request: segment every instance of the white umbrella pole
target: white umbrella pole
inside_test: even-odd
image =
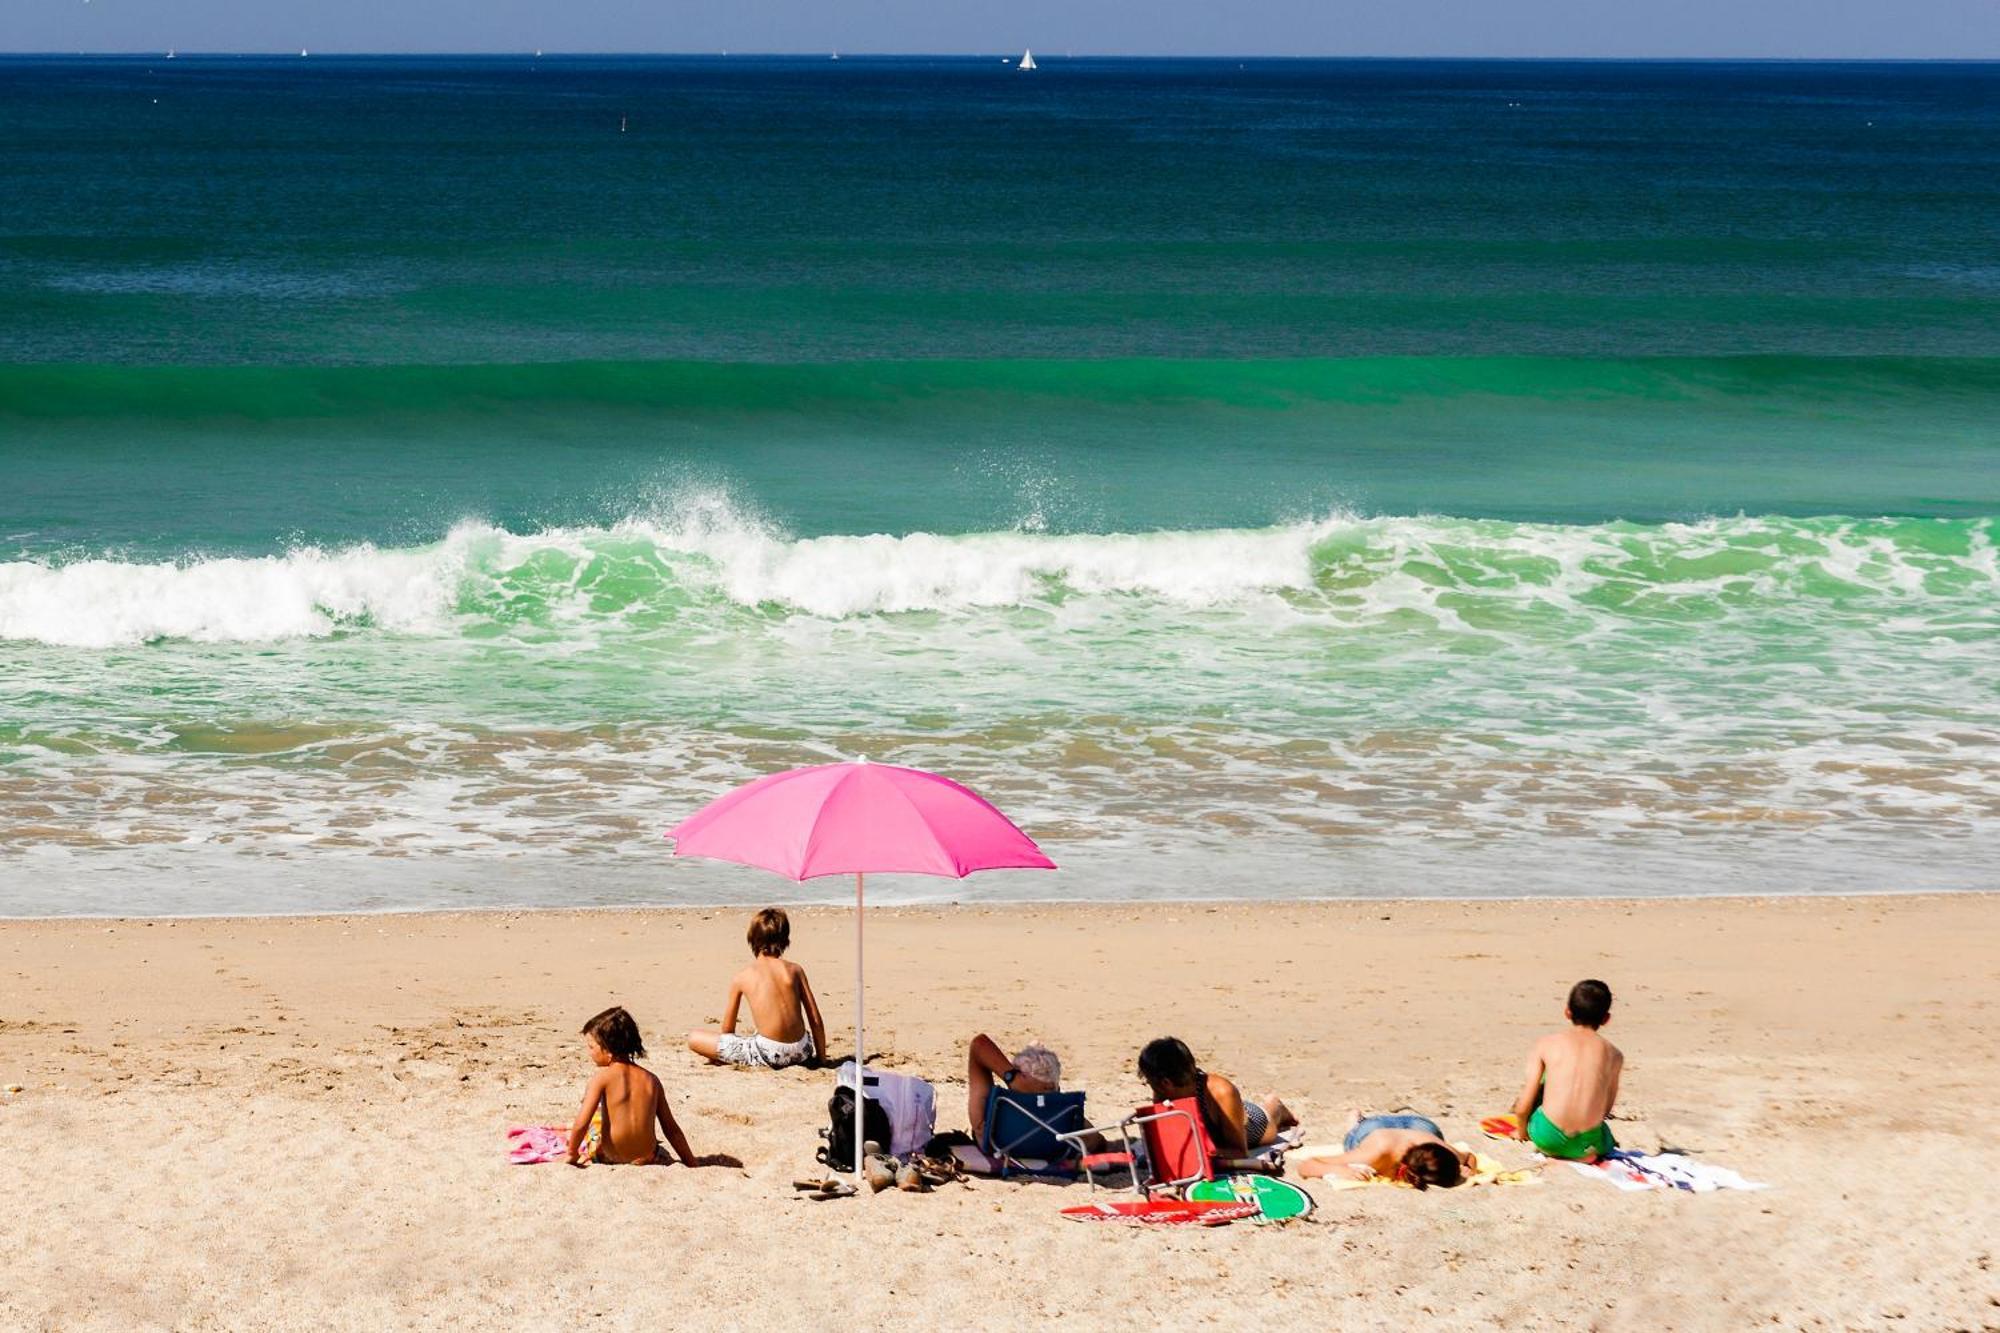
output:
[[[862,875],[857,870],[854,874],[854,1193],[859,1196],[862,1189],[862,1158],[866,1152],[861,1143],[868,1117],[862,1113],[868,1104],[868,1040],[862,1034]]]

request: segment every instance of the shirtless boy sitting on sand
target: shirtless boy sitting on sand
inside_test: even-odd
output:
[[[789,919],[782,909],[766,908],[753,917],[746,936],[754,959],[732,978],[719,1030],[697,1029],[688,1033],[688,1048],[712,1062],[778,1069],[813,1062],[826,1051],[823,1021],[804,969],[782,959],[790,941]],[[735,1032],[740,1007],[747,1002],[756,1032],[748,1037]]]
[[[1416,1114],[1379,1114],[1364,1117],[1357,1113],[1346,1132],[1341,1155],[1304,1161],[1299,1168],[1300,1177],[1370,1180],[1380,1177],[1402,1181],[1423,1190],[1433,1185],[1448,1188],[1459,1184],[1472,1161],[1472,1153],[1462,1153],[1448,1144],[1434,1120]]]
[[[600,1136],[591,1160],[609,1164],[672,1164],[674,1160],[654,1136],[655,1121],[682,1163],[694,1167],[697,1162],[668,1105],[660,1079],[633,1062],[646,1054],[635,1021],[623,1007],[613,1007],[592,1018],[583,1028],[589,1052],[598,1069],[587,1085],[581,1110],[570,1131],[567,1162],[582,1167],[581,1154],[590,1126],[601,1118]]]
[[[1612,996],[1604,981],[1589,979],[1578,982],[1569,993],[1566,1010],[1571,1028],[1539,1038],[1530,1053],[1524,1086],[1513,1109],[1517,1137],[1528,1140],[1547,1156],[1593,1162],[1609,1154],[1617,1146],[1606,1124],[1618,1093],[1624,1055],[1597,1031],[1609,1020]]]

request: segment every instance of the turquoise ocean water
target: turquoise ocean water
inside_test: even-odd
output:
[[[756,900],[795,893],[749,871],[671,863],[658,833],[709,796],[769,768],[853,754],[944,769],[981,787],[1045,843],[1065,873],[883,884],[890,896],[928,898],[1779,892],[1994,887],[2000,867],[2000,66],[1047,60],[1031,75],[995,60],[105,59],[0,58],[0,914]]]

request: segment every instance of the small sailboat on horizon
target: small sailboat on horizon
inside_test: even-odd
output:
[[[1026,49],[1017,68],[1023,71],[1031,71],[1037,69],[1038,67],[1033,57],[1031,49]]]

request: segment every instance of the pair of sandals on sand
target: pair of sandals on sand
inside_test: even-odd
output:
[[[893,1186],[905,1192],[922,1193],[953,1181],[969,1185],[963,1167],[955,1158],[916,1153],[907,1163],[900,1163],[880,1150],[880,1145],[871,1140],[864,1145],[862,1175],[873,1192],[879,1193]],[[792,1185],[816,1201],[853,1196],[856,1190],[851,1176],[833,1175],[822,1178],[795,1180]]]

